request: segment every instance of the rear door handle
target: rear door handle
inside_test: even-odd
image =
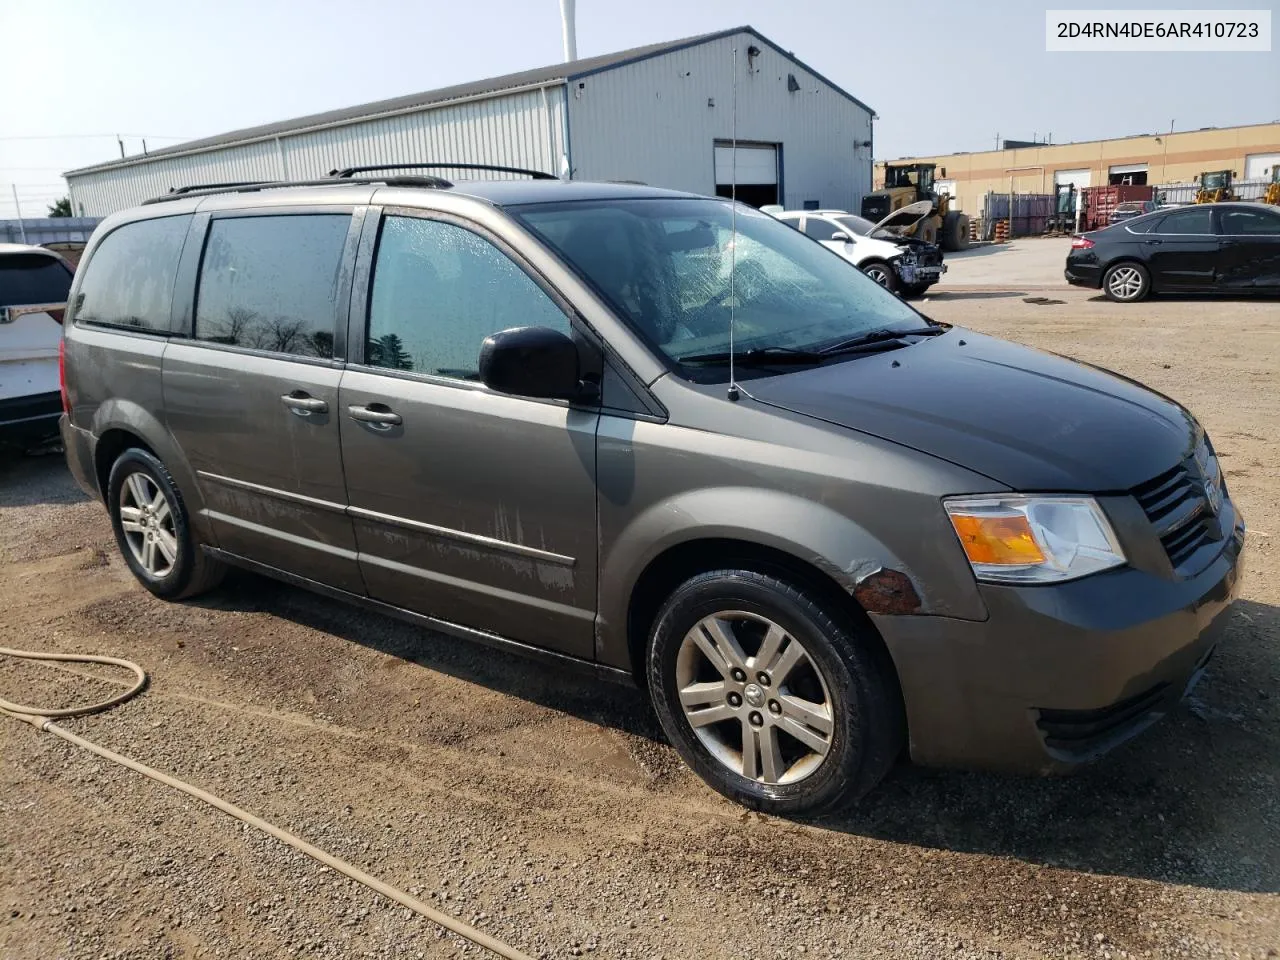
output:
[[[354,420],[381,427],[388,427],[402,424],[402,417],[392,411],[383,404],[371,404],[366,406],[352,405],[348,407],[349,416]]]
[[[321,399],[312,397],[301,391],[295,391],[280,397],[281,402],[295,414],[301,416],[308,416],[313,413],[323,413],[328,411],[328,405],[326,401]]]
[[[1162,243],[1162,240],[1158,239],[1146,238],[1143,242],[1147,244],[1154,245],[1158,245]]]

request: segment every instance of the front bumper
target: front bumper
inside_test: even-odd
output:
[[[938,282],[947,269],[946,264],[926,265],[899,259],[892,262],[902,283],[911,285],[920,284],[932,284]]]
[[[898,670],[907,712],[911,759],[926,765],[973,767],[1027,773],[1056,773],[1097,757],[1142,731],[1172,709],[1198,679],[1227,622],[1227,611],[1238,590],[1245,527],[1238,521],[1219,556],[1195,577],[1177,581],[1129,567],[1055,586],[1020,587],[980,585],[990,618],[981,622],[932,617],[874,616]]]

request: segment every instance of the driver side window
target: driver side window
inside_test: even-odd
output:
[[[831,241],[833,234],[838,231],[831,223],[823,219],[815,217],[806,218],[804,233],[814,239],[822,241]]]

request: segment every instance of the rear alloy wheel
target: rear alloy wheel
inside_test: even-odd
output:
[[[134,575],[153,594],[166,599],[177,599],[202,593],[217,585],[224,575],[225,565],[204,553],[197,542],[180,492],[163,463],[147,450],[132,448],[125,451],[113,464],[107,486],[107,504],[119,549]]]
[[[1147,296],[1150,286],[1149,274],[1145,268],[1138,263],[1126,262],[1114,265],[1107,270],[1103,282],[1103,288],[1107,297],[1118,302],[1134,302],[1142,300]]]
[[[137,471],[126,475],[120,489],[119,515],[124,542],[134,559],[151,578],[162,579],[171,574],[177,562],[179,548],[173,508],[155,480],[145,472]]]
[[[665,733],[687,763],[713,788],[745,806],[781,815],[815,814],[839,808],[858,799],[883,777],[902,749],[904,728],[896,678],[879,640],[862,632],[871,630],[822,596],[763,573],[726,568],[697,575],[675,590],[660,610],[650,641],[647,669],[651,698]]]
[[[892,267],[883,261],[874,261],[863,266],[863,272],[879,285],[892,292],[897,292],[898,282]]]

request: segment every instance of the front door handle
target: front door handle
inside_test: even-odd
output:
[[[385,428],[402,424],[402,417],[381,404],[371,404],[366,406],[352,405],[348,407],[349,416],[354,420]]]
[[[1162,243],[1162,240],[1158,239],[1146,238],[1143,242],[1150,245],[1158,245]]]
[[[280,397],[281,402],[294,413],[300,416],[308,416],[313,413],[324,413],[328,411],[328,405],[326,401],[321,399],[312,397],[301,391],[295,391]]]

